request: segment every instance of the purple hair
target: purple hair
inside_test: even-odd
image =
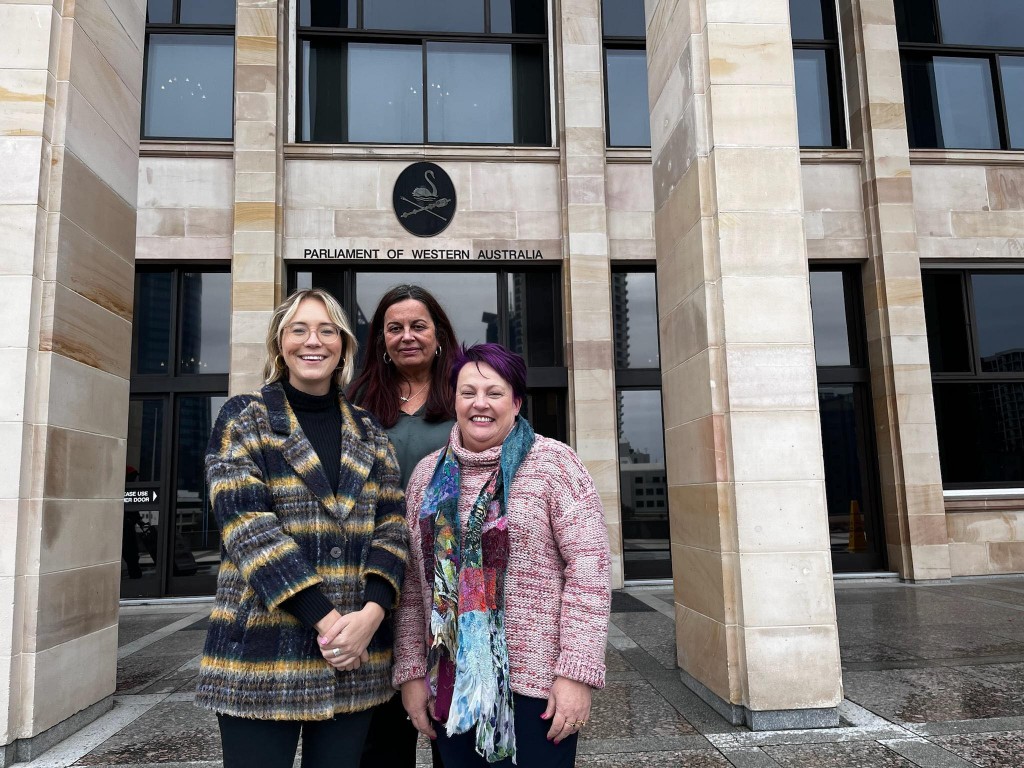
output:
[[[514,398],[520,402],[524,402],[526,397],[527,365],[521,356],[496,343],[482,343],[467,348],[464,344],[455,354],[450,373],[450,381],[453,392],[457,387],[458,376],[464,366],[471,363],[478,364],[482,363],[491,367],[511,388]]]

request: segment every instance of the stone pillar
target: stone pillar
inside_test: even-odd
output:
[[[606,197],[603,62],[600,0],[569,0],[556,5],[561,11],[558,28],[563,66],[558,69],[564,79],[560,84],[562,114],[560,144],[564,151],[562,167],[565,210],[567,317],[571,378],[571,420],[576,451],[593,476],[603,503],[612,551],[612,586],[622,587],[623,573],[618,477],[617,434],[608,232],[605,207]]]
[[[109,4],[95,0],[67,2],[0,3],[0,167],[5,171],[0,195],[0,365],[4,370],[0,412],[0,765],[29,758],[110,706],[115,686],[122,513],[134,278],[135,221],[145,4],[142,0]]]
[[[234,168],[234,229],[233,234],[230,392],[235,394],[256,389],[262,384],[262,364],[265,354],[264,336],[279,297],[279,270],[276,258],[279,185],[280,116],[279,61],[279,24],[284,15],[276,0],[239,0],[237,7],[235,50]]]
[[[661,347],[678,658],[684,681],[728,718],[756,729],[837,725],[842,686],[823,480],[823,467],[810,313],[790,26],[786,3],[723,3],[712,0],[648,0],[648,53]]]
[[[910,581],[950,578],[949,540],[943,500],[921,280],[901,69],[892,0],[853,0],[840,4],[844,54],[848,70],[851,140],[865,152],[864,200],[869,232],[870,259],[865,268],[864,286],[872,396],[889,567]]]

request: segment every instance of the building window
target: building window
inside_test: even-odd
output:
[[[203,461],[212,425],[227,396],[229,359],[230,275],[227,271],[184,268],[139,268],[136,279],[131,386],[128,426],[122,565],[122,597],[148,597],[207,594],[213,589],[219,562],[219,535],[205,488]]]
[[[873,424],[862,304],[859,287],[859,271],[854,267],[821,266],[811,268],[809,278],[825,478],[827,517],[834,571],[871,571],[885,565],[877,476],[877,462],[873,439]]]
[[[547,145],[549,140],[546,3],[518,3],[511,0],[399,0],[328,2],[321,0],[298,0],[298,131],[299,141],[329,143],[426,143]]]
[[[1018,0],[896,0],[895,5],[910,147],[915,148],[986,149],[1024,149],[1024,5]]]
[[[1024,272],[937,270],[923,272],[924,298],[941,468],[944,488],[1021,487],[1024,483],[1024,312],[1019,301],[1024,285]]]
[[[223,140],[232,138],[235,4],[234,0],[149,0],[147,7],[142,132],[142,139],[200,139]]]
[[[649,147],[651,142],[647,81],[645,14],[643,0],[602,0],[602,24],[604,48],[607,142],[609,147]]]
[[[568,375],[563,353],[560,274],[557,268],[475,270],[471,271],[443,270],[408,272],[324,268],[320,269],[292,269],[289,274],[289,291],[312,287],[323,288],[338,297],[353,323],[359,347],[358,370],[368,346],[368,327],[380,298],[389,288],[403,283],[421,285],[435,296],[448,314],[459,342],[467,345],[498,341],[523,356],[528,368],[526,415],[538,433],[563,441],[567,440],[566,414]]]
[[[666,501],[664,435],[662,412],[656,281],[654,269],[615,268],[612,273],[612,299],[622,536],[625,578],[633,580],[671,577],[668,512]],[[661,496],[657,501],[642,497]]]
[[[845,131],[841,92],[841,75],[837,17],[834,0],[789,0],[793,43],[799,138],[800,147],[816,148],[845,146]]]

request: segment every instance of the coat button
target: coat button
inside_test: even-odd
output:
[[[330,556],[334,559],[340,559],[343,553],[342,548],[335,546],[330,551]]]

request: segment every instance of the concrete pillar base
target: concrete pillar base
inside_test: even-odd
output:
[[[110,711],[113,707],[113,695],[110,695],[31,738],[19,739],[10,744],[0,747],[0,768],[5,768],[19,762],[30,762],[54,746],[90,724]]]
[[[803,709],[769,710],[752,710],[745,706],[727,702],[684,670],[679,670],[680,678],[685,685],[732,725],[744,725],[754,731],[795,730],[817,728],[830,728],[839,727],[840,722],[838,707]]]

